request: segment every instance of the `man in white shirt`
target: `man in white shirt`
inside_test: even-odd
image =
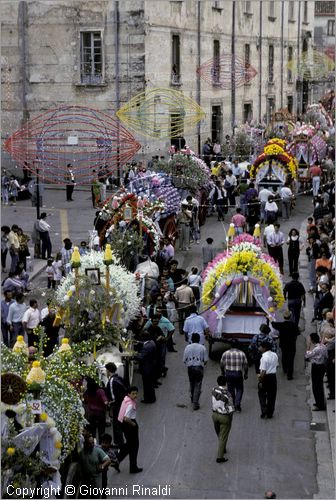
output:
[[[266,203],[265,206],[265,216],[266,222],[270,222],[271,223],[275,221],[277,217],[278,207],[273,197],[270,197]]]
[[[50,259],[52,250],[52,248],[49,231],[51,227],[50,226],[46,221],[47,215],[47,213],[43,212],[40,217],[38,224],[38,229],[40,234],[42,245],[42,259]],[[47,257],[46,255],[47,252]]]
[[[282,246],[283,246],[285,242],[283,233],[280,230],[280,224],[276,223],[274,225],[274,231],[269,235],[267,243],[268,243],[268,250],[269,254],[278,264],[280,269],[280,273],[284,275],[283,266],[284,262]]]
[[[227,384],[225,376],[222,375],[217,378],[217,387],[214,387],[212,391],[212,415],[215,431],[218,437],[218,450],[216,462],[219,463],[223,463],[229,461],[223,456],[226,452],[226,446],[232,422],[233,412],[235,410],[232,397],[227,388]]]
[[[207,323],[205,319],[197,313],[197,307],[193,304],[189,309],[190,315],[184,320],[183,330],[185,334],[186,341],[190,343],[192,340],[192,336],[194,333],[198,333],[200,337],[200,344],[205,345],[205,337],[209,332],[209,328]]]
[[[269,238],[270,236],[274,231],[274,226],[272,223],[268,223],[264,230],[263,239],[263,243],[265,247],[268,247],[269,242]]]
[[[191,339],[192,343],[187,346],[184,351],[183,360],[188,369],[188,374],[190,385],[191,400],[194,410],[198,410],[200,408],[199,401],[201,390],[203,377],[204,367],[208,360],[208,355],[205,347],[199,343],[200,339],[200,335],[197,333],[193,333]]]
[[[23,327],[28,337],[28,347],[35,345],[33,344],[38,341],[38,337],[34,333],[34,329],[40,324],[41,318],[40,312],[38,308],[38,304],[36,299],[30,299],[30,307],[26,311],[23,316],[22,321]]]
[[[289,219],[291,208],[291,203],[293,198],[293,194],[290,188],[286,185],[280,189],[280,195],[282,202],[282,216],[287,220]]]
[[[277,384],[276,373],[278,365],[278,357],[276,353],[272,352],[272,347],[271,343],[267,341],[261,342],[260,350],[262,353],[260,364],[260,372],[258,376],[258,393],[261,410],[260,418],[264,419],[267,418],[272,418],[274,412],[277,390]]]
[[[259,192],[259,193],[258,197],[261,203],[261,222],[264,222],[265,220],[265,207],[266,203],[268,200],[273,194],[270,190],[265,187],[263,187]]]

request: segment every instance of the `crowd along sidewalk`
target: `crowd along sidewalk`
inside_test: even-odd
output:
[[[334,448],[335,438],[335,400],[327,400],[327,411],[313,412],[311,417],[310,428],[315,435],[315,447],[317,466],[317,477],[318,491],[313,498],[320,499],[330,498],[334,496],[335,488],[335,481],[334,477],[335,465],[335,452]],[[306,306],[304,310],[304,329],[302,332],[307,340],[311,332],[316,331],[316,323],[312,323],[314,308],[314,295],[307,293],[306,298]],[[300,279],[305,286],[309,282],[308,267],[308,259],[304,250],[300,256]],[[313,406],[314,399],[311,386],[310,373],[310,365],[308,362],[306,370],[309,384],[307,386],[307,405]],[[301,224],[300,233],[304,240],[306,237],[306,220]],[[327,388],[325,383],[325,393],[327,397]]]

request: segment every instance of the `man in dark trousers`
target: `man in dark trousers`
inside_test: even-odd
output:
[[[288,380],[293,380],[293,374],[294,360],[296,352],[296,344],[297,336],[301,334],[297,325],[292,319],[292,313],[288,310],[284,312],[284,322],[272,322],[272,327],[279,332],[279,346],[281,350],[282,354],[282,364],[283,370],[287,375]]]
[[[199,410],[200,406],[199,401],[201,393],[202,382],[204,373],[204,367],[206,364],[208,359],[208,355],[205,347],[199,343],[200,341],[200,335],[197,333],[193,333],[191,337],[191,344],[188,344],[184,351],[183,361],[188,370],[188,374],[190,386],[190,395],[194,410]]]
[[[137,458],[139,446],[139,429],[137,421],[137,402],[138,388],[135,386],[131,386],[128,390],[126,395],[122,403],[118,417],[119,422],[121,423],[126,442],[121,448],[117,456],[118,461],[120,462],[129,454],[130,472],[131,474],[140,473],[144,470],[137,465]]]
[[[230,349],[223,353],[220,363],[222,374],[226,376],[229,391],[233,399],[236,411],[241,413],[241,402],[244,390],[244,382],[248,377],[248,362],[245,353],[239,349],[240,345],[238,339],[232,339],[230,342]]]
[[[75,181],[71,163],[67,163],[67,171],[65,175],[65,179],[67,183],[66,186],[66,201],[74,201],[72,197],[73,191],[74,191]]]
[[[105,366],[107,372],[108,380],[106,388],[106,395],[112,404],[110,408],[112,412],[113,432],[114,443],[118,448],[124,443],[122,430],[120,422],[118,421],[118,417],[121,405],[123,400],[127,393],[127,390],[124,381],[117,373],[117,366],[112,362],[108,362]]]
[[[305,308],[305,289],[301,282],[299,282],[299,274],[296,272],[292,272],[292,281],[286,284],[284,288],[284,295],[285,299],[288,299],[288,308],[291,312],[293,317],[294,322],[298,325],[299,323],[302,304]]]
[[[148,332],[144,331],[141,335],[141,339],[143,342],[142,348],[139,354],[139,366],[140,372],[142,376],[143,382],[143,389],[144,393],[143,400],[141,400],[142,403],[149,404],[156,402],[155,389],[155,385],[157,370],[157,359],[156,346],[154,341],[150,339],[150,336]]]
[[[260,349],[262,353],[260,364],[260,373],[258,376],[258,394],[260,403],[261,411],[260,417],[263,419],[268,418],[272,418],[274,412],[277,390],[277,383],[276,372],[278,364],[278,358],[277,354],[271,351],[272,346],[270,342],[264,340],[261,344]]]

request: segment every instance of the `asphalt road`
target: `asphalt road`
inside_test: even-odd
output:
[[[144,468],[143,472],[135,476],[128,473],[128,458],[121,465],[121,474],[116,473],[113,469],[109,474],[109,487],[128,487],[128,495],[132,496],[132,484],[155,487],[170,485],[170,498],[263,498],[265,490],[271,489],[277,492],[277,498],[312,498],[317,491],[316,473],[317,469],[314,435],[309,426],[311,418],[310,408],[307,403],[307,378],[304,367],[305,335],[304,330],[298,341],[294,377],[294,381],[288,381],[279,369],[276,409],[272,420],[261,420],[257,392],[257,382],[254,370],[250,369],[242,402],[242,413],[234,415],[232,428],[228,443],[228,463],[216,464],[217,441],[211,418],[211,390],[219,373],[219,362],[210,360],[206,368],[199,412],[191,410],[186,369],[181,362],[185,343],[183,337],[175,333],[178,353],[168,353],[167,358],[168,373],[157,393],[157,402],[153,405],[143,405],[139,403],[138,416],[140,436],[139,466]],[[75,192],[75,202],[66,204],[64,191],[46,191],[46,207],[53,230],[51,236],[55,247],[61,244],[62,237],[67,231],[74,243],[86,238],[92,225],[94,211],[90,206],[90,192]],[[14,213],[11,206],[3,210],[3,224],[19,223],[24,230],[30,232],[36,214],[27,202],[20,202]],[[300,228],[301,224],[311,212],[311,197],[300,196],[294,215],[281,228],[286,235],[291,227]],[[224,225],[212,216],[201,230],[202,242],[209,236],[214,238],[216,247],[222,247],[228,223]],[[190,251],[177,255],[180,267],[187,268],[201,263],[200,246],[194,245]],[[46,285],[46,277],[42,274],[34,282],[34,295],[43,303],[41,293]],[[219,358],[221,349],[219,345],[216,349]],[[142,386],[139,380],[140,395],[142,399]],[[287,266],[284,280],[288,280]]]

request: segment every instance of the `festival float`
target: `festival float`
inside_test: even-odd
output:
[[[116,363],[119,373],[124,377],[126,381],[131,382],[133,376],[134,362],[133,340],[131,334],[127,329],[128,325],[138,312],[140,304],[139,292],[139,282],[136,277],[122,266],[116,256],[112,254],[110,245],[106,244],[105,252],[92,251],[81,257],[76,246],[72,255],[72,272],[65,277],[56,291],[53,302],[57,308],[56,321],[64,324],[67,337],[74,343],[86,341],[92,342],[92,351],[87,362],[98,361],[103,375],[105,361],[112,361]]]
[[[177,232],[176,228],[175,217],[180,211],[181,197],[178,191],[173,185],[170,178],[167,174],[160,172],[149,172],[143,175],[139,171],[130,182],[128,188],[131,193],[135,193],[139,197],[145,198],[152,202],[159,201],[163,203],[162,211],[156,212],[155,216],[164,237],[169,237],[172,243],[174,244]]]
[[[107,241],[111,243],[113,250],[119,258],[122,264],[130,270],[134,271],[135,260],[139,254],[151,257],[155,255],[159,248],[160,239],[163,235],[157,220],[165,210],[164,202],[156,198],[151,200],[145,196],[141,197],[134,193],[122,189],[106,201],[99,213],[100,228],[99,232],[100,244],[103,247]]]
[[[297,180],[298,172],[298,163],[296,158],[290,153],[286,151],[286,147],[287,143],[284,139],[276,138],[271,139],[265,144],[263,153],[256,158],[250,171],[250,177],[255,180],[259,187],[265,186],[268,187],[276,187],[285,185],[287,183],[293,186],[293,181]]]
[[[246,346],[258,331],[261,324],[275,319],[276,312],[280,310],[284,302],[281,277],[278,266],[270,256],[262,252],[260,245],[260,228],[256,226],[254,236],[244,234],[232,239],[230,248],[216,257],[207,267],[202,276],[202,315],[207,321],[210,329],[209,344],[209,355],[211,355],[215,342],[222,342],[231,338],[237,338]]]
[[[1,346],[1,439],[2,489],[2,498],[22,498],[23,488],[42,488],[46,499],[58,488],[60,492],[66,483],[70,483],[67,479],[69,466],[80,442],[83,429],[86,424],[81,398],[83,388],[81,382],[85,376],[97,377],[96,364],[87,365],[82,359],[92,348],[92,342],[83,342],[70,346],[67,339],[63,339],[62,346],[56,347],[53,354],[46,359],[43,355],[43,341],[36,350],[29,350],[22,336],[19,336],[12,350],[4,345]]]
[[[307,168],[313,165],[316,161],[320,163],[325,158],[327,150],[326,137],[324,133],[314,126],[310,124],[304,124],[295,128],[292,133],[292,140],[288,147],[288,152],[297,158],[299,165]]]
[[[169,176],[174,187],[177,188],[182,198],[190,193],[199,201],[199,222],[201,226],[205,223],[207,208],[207,200],[210,183],[210,173],[209,169],[203,160],[195,156],[189,148],[184,149],[184,153],[181,152],[175,153],[175,147],[171,152],[171,157],[168,161],[159,161],[153,165],[152,169],[158,172],[163,172]]]

